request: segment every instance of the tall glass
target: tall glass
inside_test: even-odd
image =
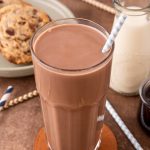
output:
[[[107,55],[105,59],[101,60],[95,65],[91,67],[78,69],[68,69],[60,68],[55,66],[49,65],[39,58],[36,53],[34,46],[37,41],[38,37],[42,34],[47,30],[61,25],[74,25],[76,24],[81,25],[85,25],[92,28],[97,30],[101,36],[105,36],[105,42],[108,36],[108,34],[104,28],[97,24],[91,21],[84,19],[66,19],[53,22],[46,25],[37,31],[33,38],[31,42],[31,48],[34,67],[36,83],[37,89],[40,95],[41,102],[44,121],[45,127],[49,148],[52,150],[94,150],[99,140],[104,118],[104,112],[106,97],[107,92],[109,84],[112,55],[113,48],[111,48]],[[75,51],[75,49],[71,49],[71,51]]]

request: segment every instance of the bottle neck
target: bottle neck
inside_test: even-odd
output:
[[[149,2],[145,0],[141,1],[142,0],[138,1],[140,0],[113,0],[113,2],[114,6],[118,13],[123,13],[129,16],[139,16],[143,15],[148,14],[150,13],[150,2]]]

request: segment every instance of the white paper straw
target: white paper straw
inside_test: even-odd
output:
[[[136,139],[130,131],[122,120],[117,113],[108,100],[106,102],[106,108],[111,115],[114,119],[115,121],[119,126],[129,140],[136,150],[143,150],[143,149]]]
[[[122,14],[121,14],[118,19],[111,32],[102,50],[103,53],[108,52],[114,42],[115,39],[118,34],[118,33],[120,30],[124,22],[127,17],[126,15]]]
[[[9,98],[13,90],[13,86],[8,86],[8,87],[4,93],[0,100],[0,109],[1,111],[6,102]]]
[[[99,139],[97,143],[97,144],[94,150],[98,150],[98,149],[100,146],[101,141]]]
[[[97,122],[100,122],[104,120],[104,114],[97,117]]]

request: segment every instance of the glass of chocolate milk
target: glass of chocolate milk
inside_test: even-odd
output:
[[[104,28],[94,22],[84,19],[65,19],[49,23],[37,31],[31,41],[31,48],[37,89],[40,95],[42,109],[48,144],[50,150],[94,150],[99,140],[103,123],[106,96],[109,84],[111,64],[112,60],[112,48],[106,53],[102,53],[101,50],[108,37],[108,34]]]

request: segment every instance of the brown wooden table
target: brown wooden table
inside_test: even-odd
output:
[[[0,113],[0,150],[32,150],[35,137],[40,127],[43,127],[43,121],[39,99],[38,97],[14,107]],[[118,94],[110,90],[108,94],[108,97],[111,102],[124,121],[128,127],[138,140],[144,148],[144,150],[150,150],[150,136],[147,135],[142,128],[139,123],[138,118],[139,105],[140,105],[139,97],[125,97]],[[85,18],[90,19],[100,24],[105,27],[109,31],[110,31],[113,19],[113,15],[101,10],[99,10],[82,2],[79,0],[59,0],[70,8],[74,13],[76,17],[81,17]],[[11,97],[16,97],[23,94],[35,89],[35,84],[34,77],[32,76],[30,77],[12,79],[0,78],[0,92],[1,94],[8,85],[14,85],[15,89]],[[118,150],[133,150],[132,146],[118,126],[114,121],[110,115],[106,111],[105,123],[112,129],[116,136],[118,144]],[[101,0],[101,1],[111,6],[111,0]]]

